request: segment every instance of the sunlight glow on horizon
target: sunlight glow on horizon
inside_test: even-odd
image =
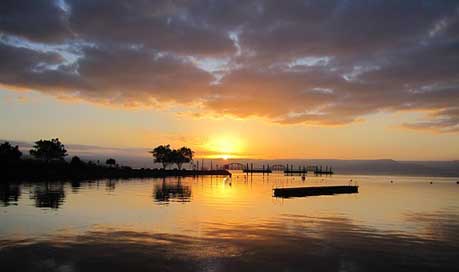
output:
[[[280,159],[314,158],[355,159],[435,160],[457,160],[457,149],[451,147],[458,146],[459,142],[455,134],[437,134],[403,129],[397,126],[402,122],[410,122],[420,117],[414,112],[382,113],[365,116],[365,121],[338,127],[328,127],[295,125],[289,126],[274,124],[258,118],[247,118],[197,119],[190,117],[177,117],[175,112],[148,110],[128,110],[107,108],[81,102],[68,104],[52,97],[35,92],[16,93],[12,91],[0,90],[0,113],[7,117],[0,120],[0,126],[15,129],[3,130],[0,136],[1,140],[32,142],[37,140],[58,137],[66,145],[83,145],[101,147],[94,150],[86,149],[84,153],[107,155],[107,148],[112,149],[111,157],[124,156],[146,157],[151,155],[143,151],[161,144],[170,144],[175,147],[187,146],[194,150],[196,158],[229,159],[251,158]],[[416,136],[416,141],[411,140]]]
[[[245,145],[241,138],[232,135],[227,134],[223,135],[212,136],[208,142],[203,145],[203,149],[208,152],[213,153],[204,157],[211,158],[220,158],[226,160],[233,158],[240,158],[245,152]]]

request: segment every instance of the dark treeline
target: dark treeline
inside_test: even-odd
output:
[[[61,180],[115,178],[137,178],[179,176],[208,175],[228,175],[229,172],[222,170],[206,171],[186,170],[181,169],[184,163],[191,163],[193,156],[193,151],[187,147],[183,147],[179,149],[171,149],[169,145],[159,146],[151,151],[155,162],[163,165],[162,169],[152,169],[148,168],[136,169],[126,166],[121,166],[117,164],[115,159],[109,157],[104,164],[88,161],[84,161],[76,156],[72,157],[70,161],[64,159],[68,155],[64,145],[57,138],[49,140],[38,140],[29,152],[30,157],[25,157],[17,146],[13,146],[7,142],[0,144],[0,176],[2,181],[25,180]],[[176,164],[178,168],[172,169],[167,169],[168,165]]]

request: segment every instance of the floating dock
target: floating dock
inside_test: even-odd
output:
[[[280,197],[285,198],[292,197],[313,196],[324,195],[345,194],[358,193],[358,186],[352,185],[346,185],[342,186],[328,186],[308,187],[304,187],[282,188],[273,188],[274,197]]]

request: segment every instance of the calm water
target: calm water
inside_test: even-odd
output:
[[[64,183],[14,184],[0,185],[0,263],[3,271],[250,271],[459,271],[459,186],[456,179],[440,178],[357,176],[309,177],[303,182],[300,177],[286,177],[279,175],[245,177],[239,173],[230,180],[218,177],[151,179]],[[351,178],[359,183],[360,189],[358,194],[282,199],[272,197],[272,187],[293,186],[347,184]]]

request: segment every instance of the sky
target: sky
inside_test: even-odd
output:
[[[5,0],[0,3],[0,140],[29,141],[58,137],[65,144],[121,148],[151,148],[160,144],[170,144],[174,147],[186,145],[195,150],[198,157],[237,158],[327,158],[350,159],[459,160],[459,1],[273,1],[210,1],[149,1],[43,0],[39,1]]]

